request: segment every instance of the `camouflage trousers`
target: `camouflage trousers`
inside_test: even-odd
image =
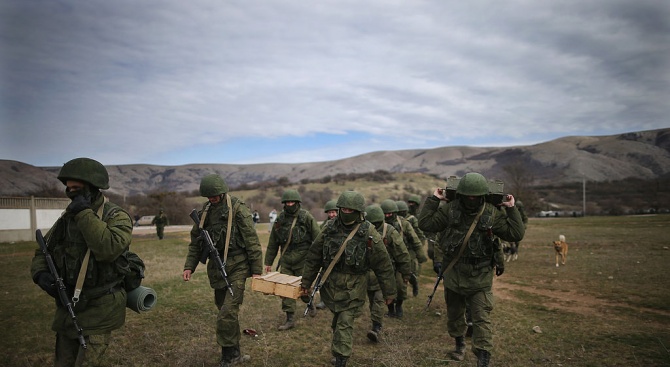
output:
[[[385,299],[384,298],[381,290],[380,289],[376,290],[368,290],[368,297],[371,320],[373,323],[375,322],[381,325],[383,320],[386,309]]]
[[[407,285],[405,281],[404,281],[401,273],[396,271],[395,275],[397,291],[396,300],[400,300],[403,301],[407,299]]]
[[[333,318],[331,323],[331,327],[333,331],[333,337],[331,345],[331,351],[334,356],[350,357],[353,349],[353,332],[355,319],[359,317],[361,313],[362,305],[339,312],[333,312]]]
[[[298,264],[290,265],[282,264],[280,268],[280,273],[295,276],[302,276],[302,270],[304,265],[304,261],[300,261]],[[296,300],[291,298],[286,298],[282,297],[282,302],[281,307],[283,312],[292,313],[296,313]]]
[[[60,333],[56,333],[56,338],[55,359],[54,366],[59,367],[81,367],[96,366],[100,365],[103,356],[109,345],[111,338],[111,333],[96,335],[88,335],[84,337],[87,345],[87,349],[82,349],[77,338],[71,339]]]
[[[216,327],[217,343],[223,347],[238,347],[241,335],[239,322],[238,318],[240,306],[243,302],[246,278],[230,281],[233,289],[234,296],[231,296],[227,289],[215,289],[215,302],[216,306],[219,310],[216,322]]]
[[[466,308],[468,304],[471,310],[473,327],[472,342],[473,348],[492,352],[493,348],[492,340],[493,334],[493,328],[490,314],[493,308],[493,295],[491,289],[459,293],[445,287],[445,299],[447,306],[447,326],[449,335],[453,337],[465,336],[467,328],[466,319]]]

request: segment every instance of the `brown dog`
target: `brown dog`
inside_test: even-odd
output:
[[[559,257],[561,258],[561,262],[564,266],[565,265],[567,257],[568,248],[568,244],[565,241],[565,236],[563,235],[559,235],[559,240],[557,241],[553,241],[555,252],[556,250],[556,267],[559,267]]]

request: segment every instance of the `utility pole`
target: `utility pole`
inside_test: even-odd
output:
[[[583,209],[582,213],[584,218],[586,215],[586,181],[584,176],[582,180],[583,186],[582,184],[583,192]]]

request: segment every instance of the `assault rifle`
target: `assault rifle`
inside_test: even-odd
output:
[[[86,349],[87,345],[83,333],[83,329],[78,325],[77,318],[74,312],[74,307],[67,295],[67,289],[62,278],[58,273],[52,258],[50,254],[45,240],[40,229],[36,229],[36,238],[41,250],[44,255],[50,271],[55,280],[55,285],[57,288],[60,302],[67,310],[73,322],[74,327],[77,330],[79,342],[82,348]]]
[[[227,273],[225,269],[226,264],[221,260],[219,253],[214,244],[208,231],[203,228],[199,227],[200,231],[200,236],[204,241],[206,243],[202,250],[200,261],[203,264],[205,264],[208,258],[212,259],[216,264],[223,278],[231,296],[234,296],[233,290],[231,285],[228,280]],[[200,219],[196,210],[194,208],[189,215],[198,227],[200,223]]]
[[[442,280],[444,276],[444,272],[442,271],[440,271],[434,286],[432,292],[428,297],[427,302],[425,307],[425,311],[427,311],[437,289],[441,280]]]
[[[309,301],[305,310],[303,316],[307,316],[309,311],[309,310],[314,308],[314,299],[316,294],[319,290],[323,284],[321,284],[322,274],[323,276],[323,271],[320,271],[318,275],[314,284],[315,284],[313,289],[309,297]]]

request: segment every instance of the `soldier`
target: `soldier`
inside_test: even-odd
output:
[[[377,231],[380,235],[389,255],[395,272],[396,284],[406,284],[411,276],[410,259],[409,253],[398,231],[395,230],[393,226],[386,223],[383,211],[379,205],[371,205],[365,208],[366,215],[366,219],[372,223]],[[367,337],[374,342],[378,342],[383,320],[385,302],[378,282],[373,271],[368,271],[368,296],[372,325],[371,330],[367,332]]]
[[[434,191],[433,196],[427,198],[419,215],[419,223],[422,230],[433,232],[445,231],[440,242],[444,256],[443,260],[446,267],[444,273],[444,289],[447,308],[447,328],[450,335],[455,338],[455,350],[450,353],[451,358],[459,361],[464,359],[466,346],[465,342],[466,324],[465,319],[466,301],[472,308],[473,327],[472,341],[474,354],[478,357],[478,367],[487,367],[491,356],[492,346],[492,325],[490,315],[493,305],[492,285],[494,270],[497,276],[503,275],[504,263],[500,239],[508,241],[520,241],[524,235],[523,224],[513,196],[509,195],[502,205],[505,209],[499,209],[484,200],[489,191],[487,180],[480,173],[467,173],[459,182],[456,192],[456,199],[444,205],[440,205],[440,201],[445,199],[445,190],[439,188]]]
[[[418,219],[413,215],[409,213],[409,207],[407,203],[403,201],[396,201],[398,208],[398,215],[406,219],[410,223],[421,243],[423,249],[426,245],[427,239],[423,232],[419,229],[418,224]],[[416,258],[411,261],[411,268],[412,272],[415,276],[411,282],[413,290],[413,295],[415,298],[418,294],[419,289],[417,280],[418,276],[421,272],[421,267]]]
[[[32,261],[31,272],[33,281],[58,301],[52,327],[56,333],[55,366],[79,366],[98,365],[110,343],[112,331],[124,325],[127,294],[123,286],[123,279],[128,270],[128,263],[124,256],[127,252],[131,242],[133,225],[131,217],[118,206],[107,201],[101,191],[109,188],[108,172],[102,164],[90,158],[77,158],[64,163],[57,177],[66,187],[66,195],[72,200],[63,214],[47,233],[45,241],[58,272],[68,290],[68,296],[73,297],[72,291],[76,288],[81,290],[79,302],[73,301],[78,323],[83,330],[86,350],[80,345],[76,328],[66,309],[58,300],[58,290],[54,284],[55,278],[49,270],[44,254],[38,248]]]
[[[338,211],[336,204],[336,200],[331,200],[326,203],[324,207],[324,211],[327,215],[327,219],[323,221],[324,222],[320,225],[320,229],[323,229],[325,226],[327,221],[330,220],[334,219],[337,215]]]
[[[324,211],[327,215],[327,219],[323,221],[320,226],[320,230],[323,230],[329,220],[333,220],[337,217],[338,209],[336,205],[336,200],[331,200],[326,203],[324,207]],[[318,309],[325,309],[325,304],[322,300],[314,306]]]
[[[164,229],[169,223],[167,216],[164,213],[163,209],[160,209],[158,215],[154,217],[151,224],[156,226],[156,230],[159,240],[162,240],[164,236]]]
[[[286,190],[282,195],[281,201],[284,207],[283,211],[279,215],[273,227],[270,235],[265,257],[265,273],[270,272],[277,253],[281,248],[281,253],[278,264],[281,273],[296,276],[301,276],[304,265],[304,260],[310,245],[320,232],[317,222],[307,210],[301,208],[301,198],[297,190]],[[296,299],[282,297],[282,311],[286,313],[286,321],[277,328],[281,331],[292,329],[295,325],[294,316],[296,309]],[[310,316],[315,316],[316,309],[310,309]]]
[[[390,303],[395,296],[396,291],[393,270],[389,256],[379,234],[370,222],[364,219],[365,200],[361,194],[353,191],[345,191],[337,200],[338,218],[329,222],[310,247],[305,263],[301,287],[301,294],[306,297],[321,268],[321,297],[333,315],[331,326],[333,333],[331,349],[336,367],[345,367],[352,352],[353,339],[352,332],[355,319],[360,315],[362,307],[365,303],[367,292],[367,272],[373,270],[379,282],[386,303]]]
[[[262,257],[261,246],[251,218],[251,212],[244,202],[228,193],[228,187],[222,178],[216,174],[204,176],[200,184],[200,195],[208,199],[199,213],[200,224],[194,224],[191,233],[191,239],[183,273],[183,281],[190,281],[200,258],[204,244],[200,238],[200,226],[208,231],[223,261],[233,293],[231,297],[222,276],[214,261],[208,261],[207,272],[211,286],[214,290],[215,302],[218,312],[216,326],[217,343],[222,347],[220,367],[226,367],[251,358],[247,355],[241,355],[239,342],[241,334],[238,316],[244,293],[246,280],[250,276],[257,277],[262,274]]]
[[[397,215],[398,209],[397,204],[392,199],[386,199],[380,204],[385,216],[385,222],[393,226],[401,235],[410,255],[410,262],[417,260],[421,263],[425,262],[426,258],[419,240],[410,223],[404,218]],[[398,295],[394,302],[388,305],[388,316],[393,317],[402,318],[404,313],[403,307],[403,303],[407,296],[406,284],[397,284],[398,290]],[[414,273],[410,278],[410,285],[418,281]],[[416,287],[419,287],[417,282]]]

